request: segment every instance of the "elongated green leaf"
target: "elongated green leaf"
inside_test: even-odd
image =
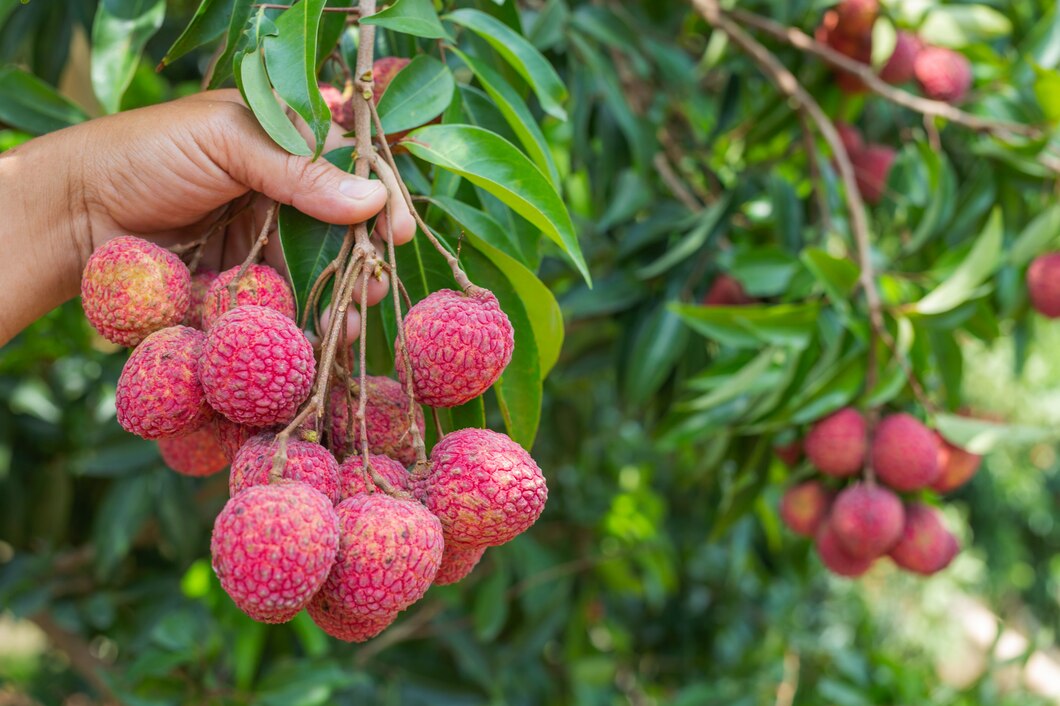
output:
[[[755,305],[726,307],[714,306],[698,306],[686,304],[670,304],[671,310],[680,316],[693,330],[726,344],[740,347],[757,346],[763,343],[801,348],[806,346],[814,332],[821,306],[813,301],[801,304]]]
[[[916,310],[922,314],[939,314],[955,308],[976,294],[979,287],[1001,264],[1001,248],[1003,236],[1003,224],[1000,210],[996,209],[990,217],[984,230],[961,265],[936,288],[916,304]]]
[[[629,358],[623,378],[623,390],[629,401],[634,404],[642,403],[662,386],[671,373],[677,361],[683,356],[689,333],[679,317],[663,303],[649,312],[632,337]]]
[[[262,50],[238,56],[239,63],[236,70],[237,82],[244,98],[262,126],[274,141],[290,153],[309,157],[313,152],[288,118],[284,110],[276,100],[266,74]]]
[[[231,0],[202,0],[191,21],[169,49],[159,64],[160,68],[169,64],[196,48],[214,40],[220,36],[230,24],[233,11],[233,4]]]
[[[1040,443],[1056,443],[1060,436],[1056,427],[1036,427],[995,422],[976,418],[946,414],[937,414],[935,418],[936,425],[942,435],[952,443],[977,454],[983,454],[1002,447],[1025,447]]]
[[[501,251],[527,265],[525,261],[521,260],[521,254],[517,243],[500,223],[489,214],[471,206],[457,199],[445,196],[436,195],[430,198],[431,203],[441,209],[464,229],[473,233],[492,247]]]
[[[460,175],[494,195],[521,216],[539,228],[567,254],[587,282],[592,281],[575,234],[573,224],[562,200],[550,182],[531,161],[510,143],[488,131],[470,125],[438,125],[423,127],[412,132],[403,142],[414,156]]]
[[[265,37],[263,48],[269,79],[281,99],[297,113],[309,126],[315,139],[314,158],[321,153],[330,127],[330,112],[317,86],[316,73],[317,42],[320,19],[326,0],[302,0],[278,16],[276,21],[277,35]]]
[[[240,41],[241,35],[252,13],[255,0],[234,0],[232,11],[227,30],[224,50],[210,71],[208,86],[212,89],[219,87],[233,73],[236,55],[240,47]]]
[[[514,30],[495,18],[480,11],[471,9],[459,9],[443,18],[468,28],[486,40],[528,83],[547,113],[561,120],[566,120],[567,114],[561,104],[567,97],[567,91],[559,76],[545,57],[528,41]]]
[[[769,370],[782,359],[777,348],[767,347],[738,371],[708,393],[680,406],[683,411],[698,411],[710,409],[752,391],[761,391],[761,382]]]
[[[57,130],[83,121],[88,118],[82,109],[59,94],[50,86],[33,75],[14,67],[1,67],[0,72],[0,122],[30,133],[38,135]]]
[[[165,0],[102,0],[98,6],[92,29],[91,78],[94,91],[104,109],[110,114],[119,111],[122,97],[132,80],[142,52],[147,42],[161,26],[165,16]]]
[[[337,256],[348,227],[324,223],[305,215],[292,207],[284,205],[278,210],[277,225],[285,261],[293,286],[296,308],[300,315],[307,302],[312,286],[327,265]]]
[[[371,16],[359,19],[362,24],[372,24],[405,34],[409,34],[430,39],[448,39],[449,35],[439,20],[431,0],[399,0],[388,8]]]
[[[816,248],[807,248],[801,252],[800,257],[803,263],[815,277],[835,307],[845,311],[849,308],[848,300],[860,276],[860,269],[848,259],[842,258],[835,258],[823,250]]]
[[[1015,267],[1023,267],[1040,254],[1052,248],[1060,237],[1060,205],[1053,205],[1045,210],[1026,226],[1010,247],[1008,262]]]
[[[1012,33],[1012,23],[1004,14],[984,4],[961,4],[943,5],[933,6],[919,29],[919,36],[928,43],[959,48],[972,43],[1009,35]]]
[[[379,102],[378,109],[384,132],[391,134],[423,125],[442,113],[451,103],[455,89],[455,82],[449,69],[435,58],[427,55],[420,55],[394,76]]]

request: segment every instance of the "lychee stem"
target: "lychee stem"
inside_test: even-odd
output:
[[[227,285],[229,296],[229,307],[235,307],[237,303],[238,284],[252,264],[256,262],[264,246],[268,241],[268,237],[274,222],[278,209],[278,202],[273,201],[268,208],[262,228],[250,251],[241,266],[237,274]]]

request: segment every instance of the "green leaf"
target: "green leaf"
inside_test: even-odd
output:
[[[460,9],[445,16],[444,19],[466,27],[487,41],[528,83],[540,102],[545,112],[561,120],[566,120],[567,114],[561,104],[567,97],[567,91],[556,71],[545,57],[528,41],[515,31],[500,21],[480,11],[471,9]]]
[[[122,96],[132,80],[145,45],[161,26],[165,16],[166,0],[100,0],[92,28],[91,77],[93,89],[103,108],[110,114],[119,111]]]
[[[518,244],[497,220],[488,213],[473,207],[455,198],[437,195],[430,198],[431,203],[443,211],[461,227],[473,233],[492,247],[501,251],[509,256],[520,260],[524,266],[528,263],[521,259],[521,254]]]
[[[296,310],[301,315],[307,303],[312,286],[328,264],[338,255],[348,227],[321,222],[306,215],[289,206],[281,205],[279,211],[277,221],[278,232],[282,247],[284,258],[293,286]]]
[[[455,82],[450,71],[442,62],[428,55],[419,55],[395,75],[379,102],[378,110],[385,133],[392,134],[423,125],[442,113],[451,104],[455,88]]]
[[[927,315],[936,314],[948,311],[962,304],[977,293],[979,287],[1001,264],[1001,250],[1003,235],[1003,225],[1000,209],[995,209],[988,221],[986,227],[965,259],[950,276],[915,305],[916,312]]]
[[[673,310],[662,303],[652,310],[633,334],[628,361],[623,376],[623,389],[625,395],[632,404],[640,404],[659,389],[669,376],[676,363],[684,353],[688,339],[687,330]]]
[[[1045,69],[1035,66],[1034,92],[1043,111],[1049,121],[1054,122],[1060,121],[1060,72]]]
[[[153,479],[151,472],[126,477],[116,481],[110,486],[99,508],[93,529],[93,544],[96,548],[96,570],[99,577],[109,577],[132,548],[133,540],[143,524],[151,514],[151,488]]]
[[[801,252],[800,258],[805,266],[809,269],[834,305],[838,308],[845,310],[849,308],[849,299],[860,276],[860,270],[851,260],[844,258],[837,258],[818,248],[807,248]]]
[[[250,53],[239,55],[236,69],[237,83],[246,101],[262,126],[273,140],[290,153],[305,156],[311,156],[313,152],[288,118],[285,111],[276,100],[266,74],[263,51],[257,50]]]
[[[375,25],[399,32],[429,39],[450,39],[440,21],[431,0],[398,0],[394,4],[382,11],[368,17],[364,17],[359,20],[361,24],[368,24]]]
[[[226,37],[224,50],[213,66],[209,76],[208,88],[213,89],[218,87],[232,74],[236,55],[240,48],[240,39],[253,11],[253,6],[257,0],[234,0]]]
[[[760,392],[759,385],[768,371],[783,360],[783,351],[771,347],[767,347],[743,366],[739,371],[725,378],[723,382],[706,394],[681,405],[681,411],[698,411],[707,410],[725,403],[749,392]]]
[[[764,343],[780,346],[803,348],[808,344],[815,330],[820,312],[820,305],[814,301],[801,304],[755,305],[728,307],[681,304],[671,304],[670,308],[683,319],[688,326],[705,336],[736,347],[756,347]]]
[[[776,247],[760,247],[739,252],[733,258],[730,273],[740,281],[751,296],[760,297],[776,296],[785,292],[799,267],[797,259]]]
[[[973,453],[984,454],[998,448],[1007,447],[1027,447],[1041,443],[1056,443],[1060,438],[1060,432],[1054,427],[1038,427],[1001,423],[969,417],[940,413],[935,416],[935,424],[941,434],[952,443]]]
[[[1043,253],[1054,248],[1054,244],[1060,236],[1060,205],[1054,204],[1043,211],[1033,220],[1028,224],[1014,241],[1009,250],[1008,262],[1015,267],[1021,268],[1029,264],[1034,258]]]
[[[159,67],[164,67],[196,48],[212,41],[219,37],[229,25],[233,14],[233,3],[229,0],[202,0],[191,21],[169,49],[161,61]]]
[[[591,282],[591,277],[580,249],[571,219],[561,198],[547,178],[531,161],[509,142],[486,130],[468,125],[434,125],[414,130],[403,142],[414,156],[460,175],[491,193],[528,221],[539,228],[568,255],[586,282]]]
[[[489,642],[496,638],[504,626],[508,616],[510,603],[505,596],[509,582],[507,571],[496,570],[492,572],[476,592],[472,615],[475,632],[478,639],[483,642]]]
[[[15,67],[0,67],[0,122],[30,133],[38,135],[61,129],[86,120],[87,116],[82,109],[62,96],[53,88],[35,76]]]
[[[281,99],[297,113],[308,125],[315,139],[314,159],[321,153],[330,127],[330,112],[317,86],[316,71],[317,42],[320,19],[326,0],[302,0],[282,13],[275,21],[277,34],[265,37],[263,44],[264,55],[269,79]]]
[[[1012,33],[1012,23],[1007,17],[989,6],[978,4],[952,4],[948,5],[936,5],[931,9],[919,30],[919,36],[926,43],[958,48],[974,43],[1007,36]]]

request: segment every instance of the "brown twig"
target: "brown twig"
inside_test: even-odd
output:
[[[689,211],[696,213],[702,210],[703,206],[683,183],[673,168],[664,152],[658,152],[653,158],[653,164],[660,177],[674,195]]]

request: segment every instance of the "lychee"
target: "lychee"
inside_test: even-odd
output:
[[[146,240],[124,235],[108,241],[92,253],[87,262],[81,283],[82,305],[87,318],[94,328],[107,340],[123,346],[135,346],[151,333],[181,323],[187,312],[190,294],[190,273],[182,261],[174,254]]]
[[[948,493],[964,485],[975,475],[981,464],[981,456],[970,452],[951,443],[936,432],[936,437],[938,444],[938,455],[939,475],[930,487],[938,493]]]
[[[410,63],[410,59],[402,57],[381,57],[374,62],[372,70],[374,83],[373,100],[377,105],[385,92],[396,75]]]
[[[158,446],[163,460],[169,468],[183,475],[198,477],[209,476],[222,470],[230,464],[223,451],[210,424],[185,436],[158,440]]]
[[[849,37],[860,36],[870,36],[875,22],[879,14],[879,0],[841,0],[834,8],[837,18],[836,32]]]
[[[848,3],[844,3],[825,13],[823,20],[814,33],[817,41],[828,46],[835,51],[860,63],[868,65],[871,61],[872,53],[872,37],[871,26],[875,19],[875,11],[863,0]],[[841,69],[834,69],[838,86],[843,92],[856,93],[866,90],[863,82],[854,74]],[[872,10],[871,17],[863,11]]]
[[[1032,306],[1040,313],[1050,318],[1060,318],[1060,251],[1038,256],[1030,265],[1027,272],[1027,289]]]
[[[291,319],[295,318],[295,305],[292,291],[286,279],[274,269],[266,265],[254,264],[249,267],[243,277],[239,279],[236,289],[235,306],[252,305],[268,307]],[[237,266],[223,272],[213,281],[208,290],[203,305],[202,322],[204,330],[209,330],[221,315],[232,308],[228,286],[238,274],[241,267]]]
[[[852,557],[871,559],[886,553],[898,540],[904,526],[904,514],[901,500],[891,491],[879,486],[857,483],[845,489],[838,494],[832,507],[829,521],[833,532],[847,554]]]
[[[822,562],[831,572],[844,577],[857,577],[867,572],[874,562],[874,558],[862,558],[854,557],[847,553],[843,546],[839,541],[830,523],[826,520],[819,528],[815,537],[815,547]]]
[[[389,456],[408,466],[416,461],[416,453],[409,428],[408,413],[411,406],[402,384],[390,378],[379,376],[367,376],[366,381],[366,414],[365,421],[370,453]],[[334,386],[330,396],[330,444],[337,457],[341,459],[354,451],[355,444],[351,444],[347,434],[350,416],[346,393],[342,386]],[[416,404],[414,412],[421,440],[425,431],[423,410]],[[355,410],[358,403],[359,389],[359,380],[350,380],[350,394]],[[355,439],[359,438],[359,430],[355,430]]]
[[[260,306],[240,306],[227,312],[217,319],[207,334],[199,366],[199,377],[210,405],[229,419],[238,423],[260,427],[288,423],[295,415],[299,406],[309,394],[315,376],[315,363],[312,346],[293,320],[271,309]]]
[[[842,122],[836,122],[835,127],[839,135],[841,141],[848,155],[851,160],[864,149],[864,143],[860,131],[855,127],[849,124]]]
[[[879,203],[885,191],[890,171],[896,157],[896,152],[891,148],[884,145],[870,144],[851,158],[858,190],[864,200],[871,204]]]
[[[147,439],[159,439],[184,435],[196,430],[208,422],[212,415],[197,374],[197,365],[203,346],[204,335],[201,331],[183,326],[172,326],[151,334],[134,350],[125,364],[117,385],[115,403],[118,421],[125,430]]]
[[[809,480],[790,487],[786,490],[780,502],[779,511],[780,517],[792,531],[803,536],[812,537],[828,514],[832,499],[832,493],[817,481]]]
[[[922,46],[916,35],[900,30],[897,34],[895,47],[890,57],[880,73],[880,78],[890,84],[897,85],[910,81],[914,76],[914,67],[916,58]]]
[[[480,289],[469,295],[447,289],[434,292],[413,306],[408,312],[403,323],[416,398],[420,403],[436,407],[453,407],[466,403],[482,394],[497,381],[510,361],[514,347],[514,332],[510,322],[491,292]],[[396,366],[399,379],[404,383],[406,370],[400,350],[396,350]]]
[[[372,478],[364,471],[362,455],[354,453],[347,458],[338,466],[338,479],[339,485],[338,496],[340,501],[357,494],[374,492],[376,488]],[[388,482],[394,489],[406,491],[411,490],[411,476],[401,464],[393,459],[383,455],[370,455],[370,463],[372,468]]]
[[[876,473],[881,480],[895,490],[910,491],[926,487],[934,483],[939,474],[938,447],[935,434],[911,415],[901,413],[887,416],[877,425],[872,445],[872,462]]]
[[[240,609],[256,620],[269,623],[281,623],[291,620],[312,598],[324,583],[335,560],[339,542],[338,518],[329,499],[303,482],[285,482],[253,486],[233,497],[228,501],[215,521],[211,544],[212,564],[223,588]]]
[[[441,564],[434,580],[434,585],[448,585],[458,582],[470,574],[480,561],[486,550],[485,546],[470,546],[451,541],[446,541],[444,548]]]
[[[304,482],[336,503],[339,499],[338,464],[330,452],[320,444],[293,438],[286,443],[286,460],[282,477],[287,480]],[[234,496],[249,487],[269,483],[274,460],[280,444],[274,434],[266,433],[252,437],[239,450],[232,462],[229,484],[230,494]]]
[[[352,100],[344,97],[342,91],[333,85],[322,83],[318,83],[320,92],[331,113],[332,121],[349,131],[354,129],[354,116],[352,104]]]
[[[436,444],[431,453],[429,470],[425,476],[414,483],[416,494],[441,521],[447,540],[478,546],[496,546],[509,541],[532,525],[542,513],[547,497],[547,487],[540,469],[529,454],[507,436],[490,430],[472,428],[453,431]]]
[[[361,616],[353,612],[344,610],[339,603],[319,594],[317,599],[310,603],[307,610],[315,624],[330,636],[343,641],[359,643],[364,642],[381,633],[395,621],[400,611],[394,611],[381,616]]]
[[[972,69],[969,60],[963,55],[948,48],[929,46],[923,48],[918,52],[914,61],[914,75],[924,95],[928,98],[953,104],[960,103],[965,97],[972,84]]]
[[[866,434],[866,425],[863,417],[857,410],[848,407],[840,410],[814,424],[804,440],[804,450],[811,463],[823,473],[836,477],[845,477],[857,474],[863,467],[867,449]]]
[[[231,462],[235,457],[241,447],[252,437],[263,432],[261,428],[239,424],[217,414],[212,425],[214,433],[226,458]]]
[[[933,574],[947,567],[959,551],[959,542],[944,526],[936,509],[921,503],[913,503],[906,507],[904,529],[898,542],[891,550],[889,555],[898,566],[911,572],[926,575]]]
[[[207,269],[198,271],[191,276],[189,307],[183,323],[188,326],[199,329],[203,329],[202,317],[204,304],[208,290],[212,284],[218,277],[218,273],[212,270]]]
[[[774,446],[774,452],[787,466],[796,466],[803,456],[803,447],[801,439],[796,439],[786,444]]]
[[[738,306],[752,304],[755,300],[747,294],[739,280],[726,274],[720,274],[715,278],[703,299],[703,306]]]

